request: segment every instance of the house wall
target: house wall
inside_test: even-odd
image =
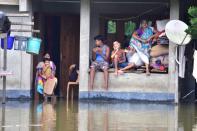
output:
[[[177,104],[179,100],[178,87],[178,66],[176,62],[175,63],[176,55],[176,49],[177,45],[174,43],[170,41],[169,44],[169,88],[174,88],[175,92],[174,91],[175,95],[175,101]],[[179,1],[177,0],[171,0],[170,5],[171,9],[170,7],[170,20],[180,19],[179,18]]]
[[[169,74],[151,74],[151,76],[146,78],[145,74],[126,73],[125,75],[121,76],[116,76],[112,73],[109,74],[109,88],[107,92],[103,88],[104,83],[103,82],[103,73],[101,72],[96,73],[94,86],[94,90],[92,91],[88,91],[88,86],[89,78],[85,86],[81,87],[81,82],[80,85],[80,90],[79,95],[80,99],[100,98],[107,99],[112,99],[135,100],[158,101],[174,101],[176,104],[178,101],[178,83],[177,68],[175,62],[175,45],[171,43],[170,47],[169,62]],[[98,28],[99,26],[99,22],[98,24],[100,12],[97,10],[95,10],[94,5],[90,5],[94,7],[92,7],[90,13],[91,11],[90,36],[90,44],[89,46],[90,50],[89,50],[91,55],[91,50],[94,45],[94,42],[93,37],[98,34],[99,30]],[[179,19],[179,5],[178,0],[171,0],[169,4],[170,8],[170,19]],[[88,74],[88,71],[83,69],[83,76]],[[81,56],[80,61],[82,61],[86,58]],[[81,16],[81,21],[85,21],[86,19],[82,17]],[[84,84],[87,79],[87,78],[82,80]],[[81,12],[82,14],[85,13],[88,15],[88,12]],[[81,40],[80,44],[84,44]],[[83,5],[81,5],[82,10],[83,9]],[[88,38],[88,35],[86,35],[86,38]],[[109,10],[111,9],[110,7]],[[86,51],[87,53],[87,48]]]
[[[32,71],[32,57],[31,55],[26,53],[27,52],[18,51],[11,49],[13,50],[9,50],[7,54],[7,60],[8,70],[13,72],[13,75],[7,77],[7,81],[6,96],[9,98],[28,97],[30,97],[30,92],[32,81],[31,75]],[[19,5],[0,5],[0,10],[5,12],[8,15],[11,22],[29,22],[32,20],[31,9],[29,6],[30,11],[25,12],[26,16],[20,17],[13,17],[13,15],[19,14]],[[29,33],[17,32],[12,32],[11,35],[28,36],[30,37],[33,34]],[[31,29],[31,27],[29,26],[23,26],[19,25],[15,26],[12,25],[11,28],[14,29]],[[0,49],[0,69],[2,69],[3,65],[3,51],[4,50]],[[0,78],[0,89],[2,90],[3,86],[2,88],[3,79]]]
[[[89,61],[90,57],[89,53],[90,47],[90,0],[81,0],[80,17],[80,59],[79,57],[80,63],[80,76],[79,89],[80,93],[82,91],[86,91],[88,90],[89,76],[88,72],[89,68]]]
[[[121,93],[117,96],[123,96],[127,95],[126,99],[140,98],[138,97],[133,97],[133,94],[138,93],[146,100],[152,100],[152,95],[156,96],[155,100],[160,100],[159,98],[160,92],[164,96],[162,100],[175,100],[175,93],[177,90],[177,86],[175,81],[176,79],[176,73],[173,77],[174,70],[171,70],[170,73],[171,77],[168,77],[168,75],[164,75],[158,76],[159,75],[154,75],[147,79],[145,76],[141,75],[140,76],[133,74],[129,74],[125,76],[121,76],[120,78],[116,78],[113,74],[110,74],[110,79],[111,87],[109,87],[110,91],[112,95],[108,92],[103,92],[99,90],[102,86],[102,82],[97,83],[95,88],[95,92],[93,92],[92,97],[102,97],[102,96],[106,97],[116,96],[112,93]],[[94,44],[93,37],[98,34],[99,30],[99,13],[95,13],[94,8],[92,8],[88,5],[91,5],[90,0],[81,0],[81,11],[80,42],[80,75],[83,76],[80,82],[80,98],[88,98],[92,95],[89,95],[88,88],[89,76],[88,72],[89,66],[89,62],[91,51],[90,51]],[[7,85],[8,93],[8,97],[30,96],[30,88],[32,83],[31,72],[32,66],[32,62],[31,55],[27,54],[24,52],[20,52],[12,50],[8,52],[8,69],[13,69],[14,76],[8,77],[8,87]],[[14,13],[19,12],[19,6],[2,6],[1,9],[7,13]],[[176,5],[178,0],[171,0],[171,14],[175,14],[175,17],[172,16],[171,18],[175,18],[178,14],[177,7],[173,7]],[[10,17],[10,19],[17,21],[31,21],[31,9],[29,13],[29,17],[18,17],[14,18]],[[140,80],[146,81],[138,84],[141,84],[133,87],[128,86],[128,83],[134,81],[134,83]],[[150,86],[146,89],[147,82],[154,79],[155,83],[152,84],[158,85],[153,87]],[[102,77],[102,73],[97,73],[95,81],[102,81]],[[2,61],[3,54],[1,49],[1,66],[2,68]],[[19,35],[32,35],[30,34],[16,33]],[[172,54],[171,60],[172,64],[174,61],[174,57]],[[160,90],[156,87],[165,87]],[[17,26],[20,28],[25,28],[27,27]],[[124,84],[120,84],[122,80]],[[173,84],[168,85],[172,82]],[[0,86],[2,89],[2,84]],[[122,91],[120,90],[122,86]],[[148,94],[151,92],[152,94]]]
[[[0,0],[0,4],[5,5],[19,5],[19,0]]]

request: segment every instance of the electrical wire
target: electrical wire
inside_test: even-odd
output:
[[[110,17],[104,17],[100,16],[101,18],[108,19],[114,21],[123,21],[130,20],[137,19],[141,17],[154,11],[161,8],[161,6],[157,7],[156,7],[152,9],[146,11],[136,16],[124,18],[119,18],[115,19]]]

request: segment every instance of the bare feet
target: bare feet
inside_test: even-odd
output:
[[[107,92],[108,89],[108,85],[105,85],[104,88]]]
[[[115,75],[118,76],[118,70],[116,68],[115,73]]]
[[[90,85],[89,87],[89,91],[92,91],[93,89],[93,85]]]
[[[118,74],[121,75],[125,74],[124,73],[122,70],[118,70]]]
[[[149,76],[150,76],[150,72],[148,71],[146,71],[146,75]]]

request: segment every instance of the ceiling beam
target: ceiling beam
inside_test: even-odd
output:
[[[95,4],[152,4],[150,5],[157,4],[166,4],[166,2],[147,2],[149,1],[145,2],[133,1],[94,1]]]
[[[160,0],[154,1],[141,1],[143,0],[139,1],[135,0],[131,1],[124,1],[118,0],[114,1],[110,0],[112,1],[108,0],[108,1],[101,0],[95,0],[91,3],[100,4],[153,4],[151,5],[156,4],[165,4],[170,2],[168,0],[158,1]],[[43,2],[47,2],[60,3],[80,3],[80,0],[42,0]]]
[[[76,0],[69,0],[71,1],[67,0],[42,0],[43,2],[47,2],[60,3],[80,3],[80,1]]]

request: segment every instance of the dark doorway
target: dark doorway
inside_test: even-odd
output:
[[[49,14],[35,13],[35,21],[35,28],[40,30],[41,32],[39,36],[43,40],[41,48],[40,54],[36,56],[34,56],[33,63],[33,76],[34,80],[32,85],[32,93],[34,97],[35,101],[39,99],[39,95],[36,91],[35,85],[34,84],[36,72],[36,66],[38,62],[42,60],[42,56],[46,53],[50,54],[52,59],[56,66],[56,76],[58,79],[58,85],[56,89],[55,90],[55,95],[59,96],[60,97],[65,97],[66,93],[66,88],[68,80],[68,70],[70,65],[74,63],[79,65],[79,40],[80,20],[78,14],[77,16],[73,15],[55,15]]]
[[[69,15],[67,16],[62,16],[61,18],[60,43],[60,77],[61,95],[64,96],[66,95],[66,89],[68,81],[68,77],[69,67],[71,64],[75,64],[79,65],[79,44],[80,26],[80,17],[77,15]],[[77,94],[76,92],[75,94]]]
[[[44,42],[44,52],[49,53],[51,56],[52,61],[55,63],[56,67],[56,76],[58,79],[59,81],[60,75],[60,44],[60,16],[53,16],[47,15],[49,16],[45,16],[46,23],[45,25]],[[59,82],[58,83],[57,88],[55,90],[55,95],[59,96],[61,88]]]

